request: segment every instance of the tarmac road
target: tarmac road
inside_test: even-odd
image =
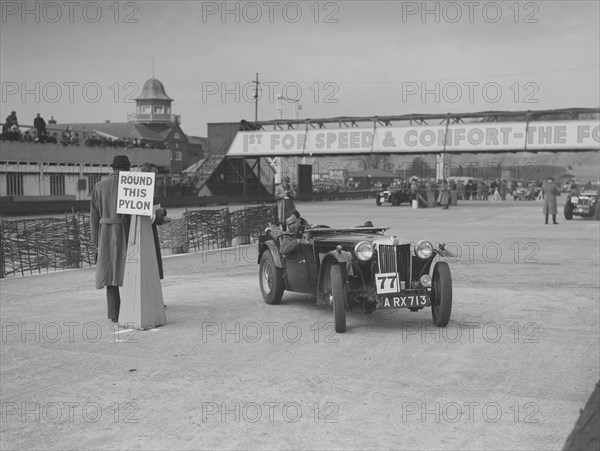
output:
[[[106,318],[104,292],[94,289],[94,268],[1,280],[2,341],[0,354],[2,415],[0,444],[2,449],[561,449],[600,376],[599,299],[599,221],[577,219],[544,226],[540,202],[464,202],[450,210],[381,206],[370,200],[307,203],[296,205],[309,222],[338,226],[359,225],[368,219],[391,228],[389,233],[410,240],[443,241],[461,255],[450,263],[455,291],[452,316],[447,329],[435,329],[429,311],[376,311],[373,315],[349,312],[347,333],[333,334],[332,311],[315,306],[311,297],[286,293],[281,305],[270,306],[261,301],[255,246],[164,258],[165,278],[162,284],[168,324],[150,331],[116,330]]]

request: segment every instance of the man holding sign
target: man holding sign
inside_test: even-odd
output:
[[[97,265],[95,281],[97,289],[107,288],[107,300],[108,318],[114,322],[118,322],[120,306],[121,302],[119,288],[123,283],[125,264],[127,257],[127,248],[130,220],[129,214],[117,214],[118,199],[119,171],[129,171],[131,166],[129,159],[124,155],[118,155],[113,158],[112,167],[114,172],[106,179],[99,182],[94,186],[90,206],[91,217],[90,221],[92,242],[97,246]]]

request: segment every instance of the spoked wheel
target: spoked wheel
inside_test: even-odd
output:
[[[347,300],[347,296],[343,274],[341,265],[333,265],[330,271],[333,302],[334,319],[335,331],[338,333],[344,333],[346,329],[346,311],[345,311]]]
[[[400,199],[397,195],[393,195],[390,200],[392,206],[396,206],[400,205]]]
[[[451,315],[452,303],[452,281],[449,266],[446,262],[438,262],[434,268],[432,280],[432,315],[434,324],[439,327],[443,327],[447,326]]]
[[[282,269],[276,267],[274,261],[273,257],[270,251],[265,251],[261,257],[259,273],[260,287],[263,298],[266,303],[271,305],[280,304],[284,290],[284,285],[282,273]]]
[[[381,198],[378,194],[378,196],[376,196],[376,204],[377,206],[381,206]]]

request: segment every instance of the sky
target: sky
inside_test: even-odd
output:
[[[294,118],[296,104],[300,118],[472,112],[496,110],[511,111],[600,106],[600,1],[468,1],[446,2],[399,1],[259,1],[255,2],[147,1],[112,1],[1,2],[0,35],[1,120],[15,109],[21,124],[31,125],[36,114],[62,122],[125,122],[145,81],[153,76],[160,80],[173,101],[173,113],[180,115],[183,130],[189,135],[206,136],[207,123],[255,120],[254,80],[259,73],[258,120],[277,119],[277,95],[283,96],[282,117]]]

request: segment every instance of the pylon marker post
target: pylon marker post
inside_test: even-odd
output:
[[[128,171],[119,171],[119,177],[117,203],[117,213],[130,215],[130,225],[124,273],[123,287],[120,294],[121,300],[119,316],[119,326],[136,329],[147,329],[166,324],[166,319],[158,265],[157,255],[152,228],[155,207],[152,206],[155,180],[154,172]]]
[[[119,316],[119,326],[141,330],[152,328],[166,324],[166,317],[158,267],[158,263],[152,230],[151,218],[147,216],[132,215],[131,219],[123,286],[121,293],[121,304]]]

